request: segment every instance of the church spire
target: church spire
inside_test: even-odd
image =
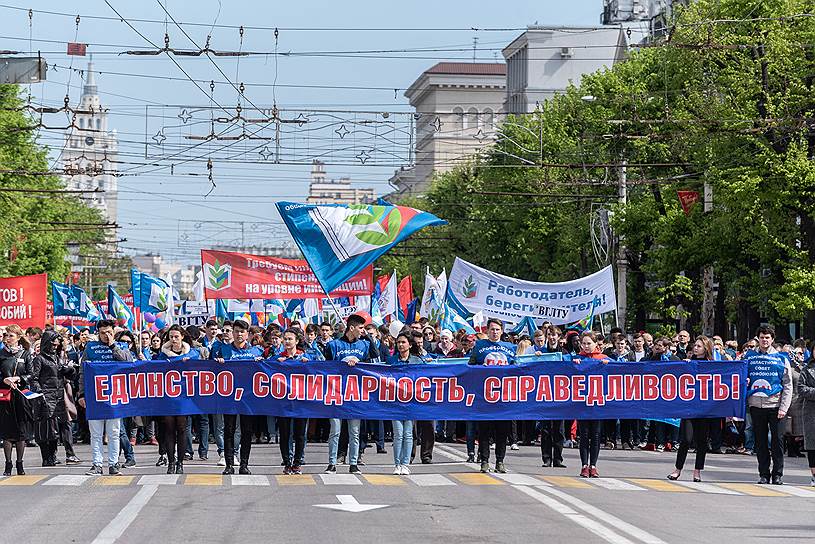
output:
[[[93,61],[91,55],[86,72],[86,76],[85,83],[83,89],[83,95],[98,95],[98,89],[95,77]]]

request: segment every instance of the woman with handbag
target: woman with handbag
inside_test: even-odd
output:
[[[75,367],[66,363],[62,355],[62,339],[58,333],[52,330],[45,330],[41,338],[39,354],[32,360],[33,370],[30,386],[31,390],[42,393],[44,398],[43,408],[35,425],[35,434],[36,440],[41,450],[42,460],[42,467],[55,466],[59,463],[56,456],[58,440],[63,423],[69,421],[65,401],[65,381],[74,375]],[[66,442],[66,452],[70,445]]]
[[[32,373],[32,357],[29,351],[30,345],[21,328],[16,323],[7,327],[3,337],[4,346],[0,351],[0,418],[0,438],[3,442],[5,461],[4,476],[11,476],[12,464],[11,457],[12,449],[16,449],[16,469],[18,475],[24,475],[23,457],[27,440],[33,440],[33,419],[28,401],[19,390],[28,388]]]

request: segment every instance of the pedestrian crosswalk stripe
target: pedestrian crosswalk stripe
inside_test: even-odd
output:
[[[218,486],[223,485],[223,478],[221,475],[211,474],[190,474],[185,477],[184,484],[186,485],[209,486]]]
[[[314,478],[310,475],[279,475],[275,477],[278,485],[316,485]]]
[[[652,479],[628,478],[627,480],[637,485],[650,489],[659,491],[687,493],[696,491],[695,489],[678,485],[669,481],[667,481]]]
[[[593,487],[581,479],[567,476],[544,476],[542,479],[556,487],[571,488],[580,488],[584,489]]]
[[[510,473],[505,474],[497,473],[492,475],[500,479],[509,484],[514,485],[532,485],[541,486],[539,485],[549,486],[550,484],[533,476],[529,475]]]
[[[121,476],[101,476],[97,477],[94,481],[94,485],[113,486],[126,486],[131,484],[135,478],[135,476]]]
[[[719,486],[753,496],[770,497],[775,497],[784,496],[783,494],[773,490],[768,486],[744,483],[718,483]]]
[[[457,484],[441,474],[416,474],[406,477],[418,486],[423,487],[448,486],[453,486]]]
[[[324,485],[362,485],[362,483],[354,474],[343,474],[330,473],[319,475]]]
[[[799,487],[788,485],[774,487],[774,489],[782,493],[794,496],[812,498],[810,497],[815,497],[815,490],[806,488]]]
[[[466,485],[503,485],[503,482],[492,477],[484,473],[455,473],[449,475]]]
[[[613,478],[607,478],[593,478],[589,479],[589,482],[600,487],[611,490],[636,491],[644,491],[644,488]]]
[[[675,481],[676,484],[705,493],[715,494],[736,495],[740,495],[739,492],[721,487],[713,484],[701,482]]]
[[[404,479],[396,475],[368,474],[364,475],[364,479],[373,485],[394,486],[402,486],[407,485]]]
[[[266,476],[260,475],[231,475],[231,482],[232,486],[269,486],[270,484],[269,480]]]
[[[43,483],[42,485],[55,486],[80,486],[90,479],[92,478],[92,476],[82,475],[63,475],[65,474],[55,476]]]
[[[178,475],[172,474],[163,474],[165,475],[158,474],[160,475],[145,475],[140,478],[137,485],[174,485],[178,483]]]
[[[36,484],[47,477],[44,475],[14,475],[16,476],[11,476],[0,481],[0,485],[23,486],[31,486]]]

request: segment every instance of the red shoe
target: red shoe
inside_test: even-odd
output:
[[[596,468],[597,467],[591,467],[588,472],[589,472],[589,477],[594,478],[599,478],[599,474]]]
[[[590,476],[590,470],[588,466],[583,466],[580,473],[580,477],[585,478],[589,478]]]
[[[136,439],[137,438],[133,437],[129,439],[131,446],[136,446]]]
[[[147,444],[153,446],[158,446],[159,444],[156,438],[154,437],[152,438],[151,438]]]

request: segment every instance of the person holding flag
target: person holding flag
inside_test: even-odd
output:
[[[224,434],[225,468],[222,474],[227,475],[234,474],[235,444],[235,433],[239,416],[241,433],[240,446],[240,459],[239,474],[249,475],[251,472],[248,467],[255,424],[256,420],[260,417],[246,414],[224,414]],[[229,343],[219,343],[214,346],[210,355],[212,359],[221,364],[238,361],[258,361],[263,359],[263,349],[259,346],[253,346],[248,342],[249,330],[249,325],[245,320],[237,319],[232,324],[233,341]]]
[[[472,350],[468,364],[473,365],[496,366],[503,366],[515,364],[516,347],[512,344],[501,340],[504,330],[504,325],[502,321],[492,317],[487,323],[487,339],[477,341]],[[490,438],[494,438],[495,448],[495,472],[506,473],[504,462],[508,438],[511,428],[511,421],[482,421],[478,422],[479,452],[481,463],[480,469],[483,474],[490,471],[489,463],[490,453]]]

